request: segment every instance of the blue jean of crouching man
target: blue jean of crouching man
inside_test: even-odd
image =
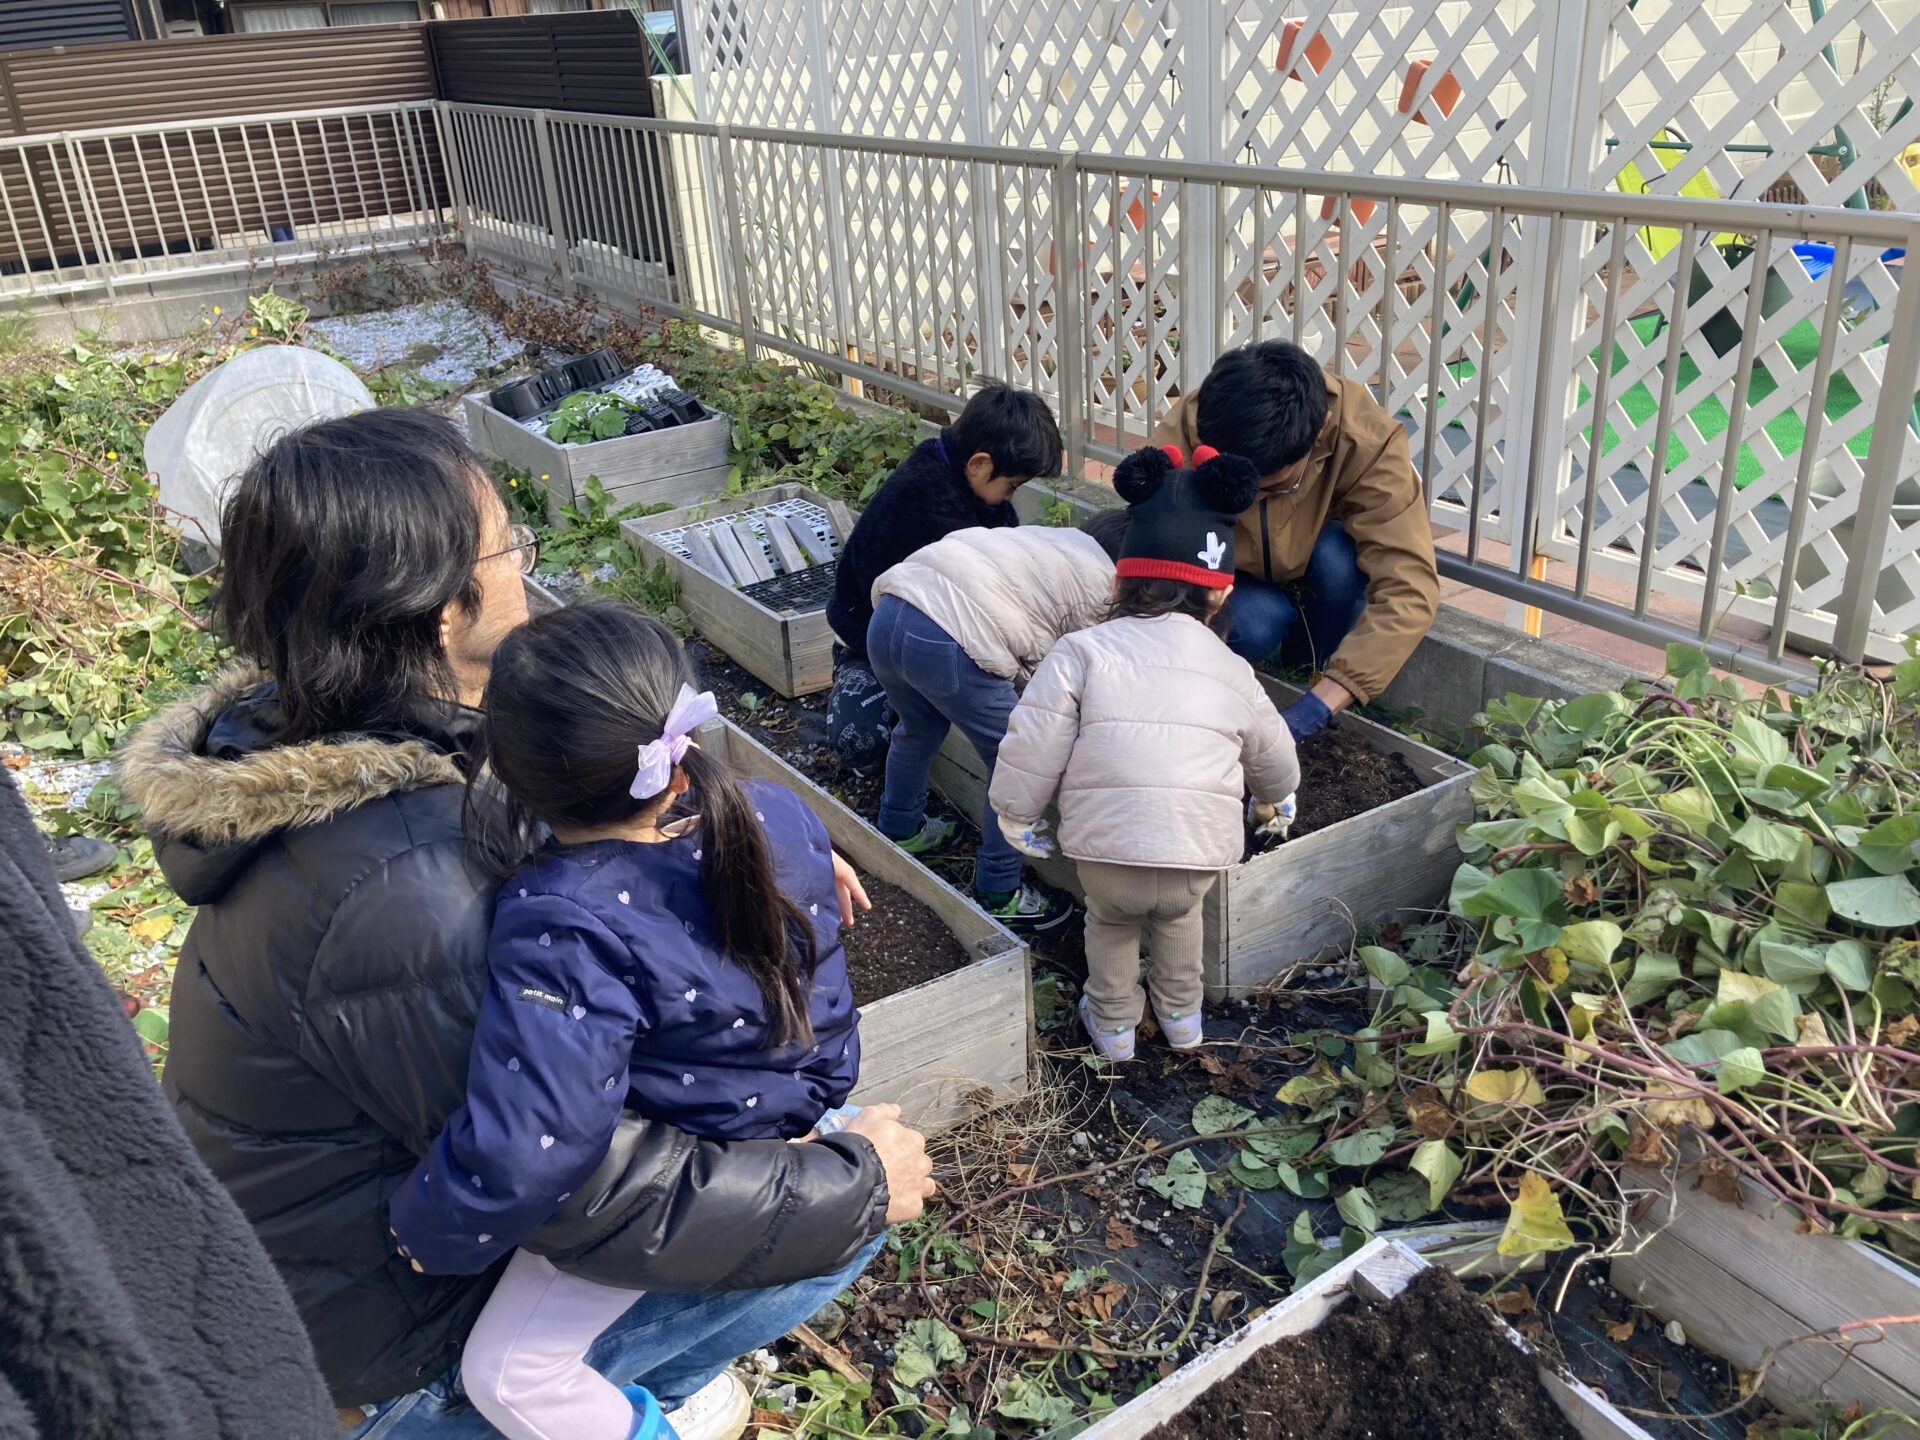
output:
[[[883,596],[870,623],[868,656],[898,717],[886,761],[886,784],[878,816],[880,831],[897,841],[915,836],[924,822],[931,766],[951,727],[959,727],[990,774],[1017,697],[1013,682],[982,670],[952,636],[916,608],[895,596]],[[1004,898],[1020,888],[1022,861],[988,811],[983,814],[973,887],[983,899]]]
[[[1358,622],[1368,603],[1368,582],[1358,563],[1356,546],[1343,525],[1331,520],[1319,531],[1301,578],[1289,584],[1278,584],[1243,574],[1238,576],[1228,606],[1230,648],[1256,666],[1272,657],[1283,666],[1321,670]]]

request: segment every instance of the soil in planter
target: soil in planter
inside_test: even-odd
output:
[[[1379,751],[1367,745],[1356,727],[1335,724],[1305,739],[1298,747],[1302,776],[1297,796],[1297,817],[1289,838],[1298,838],[1421,790],[1422,784],[1404,757]]]
[[[1481,1304],[1452,1275],[1438,1269],[1422,1272],[1398,1298],[1382,1307],[1356,1298],[1313,1331],[1274,1342],[1191,1404],[1182,1415],[1153,1432],[1153,1440],[1214,1440],[1222,1434],[1264,1440],[1423,1440],[1438,1436],[1474,1437],[1478,1440],[1576,1440],[1577,1434],[1541,1385],[1533,1362],[1497,1330]]]
[[[856,1003],[864,1005],[965,967],[969,960],[964,947],[932,911],[896,886],[864,875],[863,881],[873,909],[857,913],[854,926],[842,929],[841,936],[847,955],[850,982]]]

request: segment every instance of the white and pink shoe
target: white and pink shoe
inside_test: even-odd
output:
[[[1163,1016],[1155,1008],[1155,1016],[1162,1035],[1171,1049],[1182,1051],[1198,1048],[1204,1041],[1204,1014],[1200,1010]]]
[[[1078,1018],[1089,1036],[1094,1050],[1102,1058],[1112,1062],[1126,1062],[1135,1059],[1136,1031],[1132,1026],[1116,1030],[1097,1027],[1088,998],[1082,994],[1077,1007]]]

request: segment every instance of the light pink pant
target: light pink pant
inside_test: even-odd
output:
[[[462,1380],[473,1406],[508,1440],[628,1440],[636,1417],[632,1405],[616,1386],[586,1365],[584,1357],[590,1345],[640,1298],[641,1292],[608,1287],[561,1272],[549,1262],[524,1250],[515,1253],[473,1328],[462,1356]]]

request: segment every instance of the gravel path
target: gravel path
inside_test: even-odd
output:
[[[416,369],[423,379],[462,387],[514,360],[524,347],[493,321],[457,301],[445,299],[387,310],[310,321],[309,332],[362,373],[397,364]]]

